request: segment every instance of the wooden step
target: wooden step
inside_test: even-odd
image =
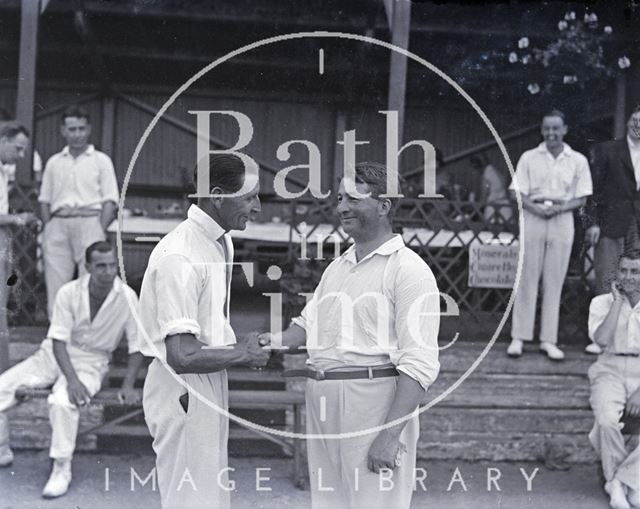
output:
[[[449,408],[437,406],[422,412],[420,416],[421,428],[421,433],[437,432],[442,433],[461,432],[478,433],[492,433],[498,435],[504,433],[526,433],[533,430],[538,433],[574,433],[588,434],[592,427],[594,420],[592,410],[570,409],[542,409],[458,408]]]
[[[514,434],[505,434],[490,432],[455,432],[445,433],[427,430],[421,435],[418,445],[417,454],[419,459],[439,459],[473,461],[545,461],[545,451],[549,450],[552,454],[565,458],[568,463],[588,463],[597,461],[598,457],[588,440],[586,433],[566,434],[558,433],[550,434],[536,433],[531,431]]]
[[[441,401],[436,405],[444,407],[522,408],[562,408],[589,409],[589,384],[585,377],[554,375],[532,375],[490,374],[474,373]],[[456,382],[458,375],[444,372],[428,390],[424,402],[427,403],[435,400]]]

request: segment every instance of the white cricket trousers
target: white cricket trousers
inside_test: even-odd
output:
[[[46,223],[43,233],[42,244],[44,264],[44,271],[47,294],[47,311],[50,319],[55,298],[60,287],[73,279],[74,271],[78,267],[78,277],[86,274],[85,261],[85,251],[88,246],[97,241],[105,240],[105,235],[100,223],[99,215],[88,217],[71,217],[67,218],[53,217]]]
[[[415,481],[416,447],[419,434],[418,415],[413,415],[407,422],[400,439],[408,451],[401,455],[401,464],[392,471],[377,475],[367,469],[368,450],[379,432],[374,432],[355,437],[307,439],[307,445],[312,503],[312,509],[409,509]],[[306,397],[307,434],[343,434],[365,430],[383,424],[395,395],[397,376],[372,379],[307,381]]]
[[[227,453],[228,431],[228,417],[224,414],[228,409],[228,391],[226,370],[207,374],[174,374],[156,358],[149,367],[143,390],[143,403],[145,418],[153,440],[153,448],[156,454],[156,471],[163,509],[227,509],[230,505],[230,494]],[[180,404],[180,397],[189,391],[187,410]],[[187,387],[178,382],[177,377],[183,380]]]
[[[539,283],[542,277],[542,300],[540,330],[540,341],[557,344],[561,295],[564,282],[567,273],[574,236],[574,221],[572,212],[563,213],[548,219],[542,219],[524,210],[524,238],[520,238],[520,245],[524,250],[522,273],[515,297],[512,316],[512,338],[528,341],[533,340],[534,326]]]
[[[51,340],[46,339],[34,354],[0,375],[0,445],[8,445],[9,434],[7,417],[4,411],[16,404],[15,392],[18,387],[23,386],[31,388],[45,388],[53,385],[51,393],[48,397],[49,417],[52,431],[49,457],[57,459],[71,459],[74,453],[79,422],[79,409],[69,401],[67,390],[67,380],[60,370],[53,353]],[[93,397],[100,389],[102,381],[108,370],[108,357],[101,354],[86,352],[68,344],[67,348],[71,362],[80,380]]]
[[[615,478],[635,490],[640,490],[640,446],[635,446],[630,450],[622,432],[619,420],[623,413],[627,400],[640,385],[640,357],[615,356],[605,353],[600,355],[597,361],[588,370],[590,385],[590,402],[594,412],[595,424],[589,435],[590,442],[600,454],[605,479],[609,481]]]

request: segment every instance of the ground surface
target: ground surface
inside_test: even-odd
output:
[[[444,461],[435,461],[421,466],[427,469],[426,492],[419,487],[413,499],[412,508],[447,509],[604,509],[609,506],[598,482],[596,465],[575,465],[568,471],[548,471],[543,466],[530,463],[471,463]],[[51,501],[40,499],[40,492],[48,476],[49,464],[45,452],[18,451],[13,466],[0,470],[0,509],[37,509],[42,508],[103,509],[160,508],[158,492],[152,489],[151,480],[143,487],[132,475],[132,468],[140,479],[145,479],[153,467],[154,459],[151,454],[119,455],[91,454],[77,454],[73,466],[74,479],[68,495],[60,499]],[[310,506],[310,492],[296,489],[291,482],[289,460],[268,458],[231,458],[230,465],[236,469],[232,476],[238,490],[232,494],[232,509],[306,508]],[[262,484],[273,491],[256,491],[256,468],[270,468],[269,479]],[[497,482],[502,491],[487,491],[487,469],[492,476],[502,475]],[[528,492],[520,467],[529,477],[537,466],[539,470],[532,482],[532,490]],[[109,490],[105,485],[107,468],[109,479]],[[454,476],[457,467],[461,476]],[[468,490],[463,489],[460,477]]]

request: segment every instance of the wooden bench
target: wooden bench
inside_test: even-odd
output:
[[[277,390],[229,390],[229,405],[231,409],[272,410],[292,410],[293,416],[293,432],[297,434],[303,433],[303,409],[305,402],[305,394],[299,391]],[[243,428],[231,427],[229,439],[249,439],[258,436],[280,446],[284,452],[293,458],[293,480],[296,487],[303,489],[305,485],[306,473],[306,465],[302,440],[297,438],[287,438],[244,425]],[[137,407],[116,418],[82,430],[77,435],[108,434],[143,437],[150,436],[147,427],[143,425],[126,425],[122,423],[142,414],[142,407]],[[107,388],[98,392],[90,402],[90,406],[112,407],[121,405],[117,397],[117,389]],[[50,394],[50,389],[32,389],[21,387],[16,392],[16,398],[20,401],[25,401],[36,398],[45,398]]]

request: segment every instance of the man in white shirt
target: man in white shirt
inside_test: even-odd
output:
[[[260,211],[259,184],[248,183],[249,191],[236,197],[220,196],[240,192],[245,184],[245,169],[242,161],[232,156],[217,155],[210,158],[210,196],[198,198],[198,204],[189,207],[187,219],[164,237],[153,250],[143,280],[140,299],[141,325],[141,352],[154,358],[149,368],[144,387],[143,404],[146,421],[153,439],[153,447],[156,454],[156,470],[163,509],[184,508],[228,508],[230,504],[227,459],[228,421],[228,389],[226,368],[236,365],[265,366],[270,354],[258,344],[257,333],[237,338],[229,322],[229,300],[234,248],[228,231],[245,229],[248,220]]]
[[[261,342],[290,349],[284,353],[308,353],[307,369],[285,372],[285,376],[303,376],[307,378],[306,399],[307,434],[317,435],[362,433],[358,436],[343,436],[338,439],[320,438],[307,441],[313,508],[409,508],[414,485],[414,473],[419,426],[416,410],[439,373],[437,336],[439,329],[439,293],[432,271],[417,254],[405,246],[402,237],[392,232],[393,199],[382,197],[386,190],[387,171],[384,166],[372,163],[356,164],[355,176],[343,178],[339,186],[337,212],[344,230],[356,243],[328,266],[310,301],[285,332],[261,334]],[[359,193],[368,197],[355,196],[354,189]]]
[[[62,285],[72,279],[76,267],[80,275],[84,274],[83,256],[85,248],[94,242],[105,239],[108,226],[114,218],[118,195],[117,182],[113,165],[109,156],[97,150],[88,142],[91,131],[88,112],[83,107],[73,106],[64,111],[62,118],[61,133],[68,145],[48,160],[43,175],[39,198],[42,220],[44,224],[43,237],[43,253],[49,317],[51,313],[56,293]]]
[[[557,346],[558,326],[562,289],[569,264],[574,235],[574,210],[584,205],[587,196],[592,195],[592,183],[587,158],[563,142],[568,129],[562,112],[555,109],[542,117],[541,132],[544,140],[539,146],[524,153],[518,162],[515,175],[510,189],[520,193],[523,207],[524,231],[520,238],[520,247],[525,250],[521,277],[516,292],[512,316],[511,342],[507,350],[508,356],[519,357],[523,352],[523,342],[533,340],[534,325],[539,284],[542,276],[543,283],[542,308],[540,327],[540,350],[553,360],[564,360],[564,354]]]
[[[100,241],[88,247],[85,254],[87,274],[64,285],[57,294],[50,326],[46,338],[36,353],[0,375],[0,466],[6,466],[12,463],[13,454],[9,446],[9,426],[5,411],[16,403],[15,392],[18,387],[53,387],[48,399],[50,421],[52,429],[50,456],[53,460],[53,469],[42,494],[48,499],[66,494],[71,478],[71,460],[74,452],[79,420],[78,407],[86,405],[99,390],[103,378],[107,372],[111,353],[116,349],[125,331],[128,339],[129,365],[119,396],[123,401],[133,404],[139,399],[137,391],[133,388],[137,373],[143,359],[137,346],[137,327],[132,311],[137,305],[137,295],[117,277],[117,263],[115,249],[108,242]]]
[[[27,225],[35,219],[34,215],[30,213],[9,214],[9,176],[6,170],[8,166],[15,165],[18,160],[24,158],[26,149],[29,143],[28,131],[22,126],[14,122],[3,122],[0,126],[0,348],[4,351],[0,352],[0,370],[7,367],[2,365],[2,357],[8,358],[8,341],[7,304],[10,287],[5,283],[9,277],[11,269],[12,247],[12,228],[23,227]]]
[[[591,392],[590,402],[594,412],[595,423],[589,437],[595,449],[600,453],[604,476],[606,481],[605,488],[610,497],[611,507],[615,509],[630,509],[630,504],[640,508],[640,445],[629,450],[622,433],[620,420],[624,413],[640,418],[640,255],[636,252],[624,255],[620,258],[617,279],[611,283],[611,292],[597,296],[591,302],[589,316],[589,337],[605,351],[589,369]]]

